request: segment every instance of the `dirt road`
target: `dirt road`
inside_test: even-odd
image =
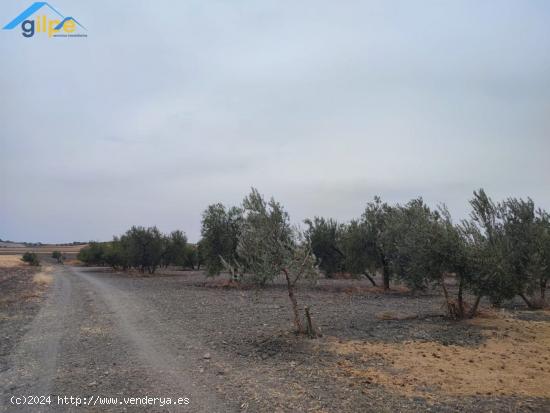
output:
[[[0,376],[3,411],[68,411],[79,410],[75,405],[58,405],[58,396],[80,397],[83,401],[96,403],[95,411],[120,411],[132,409],[123,398],[150,396],[175,400],[189,398],[189,404],[160,406],[166,400],[159,400],[147,407],[147,411],[196,411],[221,412],[238,411],[238,404],[218,397],[215,388],[217,378],[205,373],[204,365],[211,362],[207,344],[199,342],[192,333],[177,329],[165,322],[155,304],[145,300],[126,286],[133,281],[127,278],[116,279],[109,275],[84,269],[56,266],[54,280],[42,307],[19,344],[9,358],[9,369]],[[52,394],[51,406],[44,405],[15,407],[10,401],[11,396],[39,396]],[[118,397],[116,406],[104,405],[111,402],[96,397]]]

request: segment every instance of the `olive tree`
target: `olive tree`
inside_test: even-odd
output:
[[[318,272],[315,266],[315,258],[312,253],[310,246],[301,232],[290,225],[289,216],[280,204],[273,199],[267,202],[257,190],[253,188],[250,194],[243,200],[242,209],[244,214],[240,233],[238,238],[237,253],[241,264],[248,269],[254,282],[261,285],[273,280],[280,275],[284,276],[293,313],[295,326],[298,333],[307,333],[311,336],[315,335],[308,310],[306,307],[307,330],[303,325],[295,292],[297,283],[304,279],[313,279],[317,277]]]
[[[238,258],[236,252],[242,217],[242,210],[236,207],[226,208],[221,202],[210,206],[203,212],[201,224],[201,232],[202,238],[200,243],[201,255],[207,270],[207,275],[218,275],[225,267],[224,262],[234,269]],[[238,278],[238,274],[234,273],[234,277]]]
[[[373,202],[368,203],[366,208],[362,216],[361,222],[364,227],[367,248],[366,255],[370,267],[382,272],[384,290],[390,289],[391,267],[391,261],[392,257],[395,253],[395,239],[398,234],[395,224],[396,210],[395,208],[382,201],[380,197],[375,197]]]
[[[340,239],[340,249],[343,254],[343,266],[346,271],[357,277],[364,275],[371,282],[373,286],[377,286],[374,277],[377,270],[373,260],[370,255],[370,245],[367,232],[367,226],[362,222],[357,220],[353,220],[342,227],[342,233]]]
[[[485,296],[496,302],[513,297],[517,290],[513,284],[514,278],[510,275],[505,254],[505,240],[501,217],[500,206],[492,202],[483,190],[473,193],[471,218],[458,225],[453,224],[449,211],[444,205],[435,210],[430,209],[421,198],[415,199],[402,206],[398,205],[394,207],[392,220],[394,248],[390,257],[391,266],[395,275],[413,288],[422,288],[432,285],[439,285],[444,296],[448,315],[453,318],[473,317],[477,311],[481,298]],[[453,299],[445,283],[445,277],[452,274],[457,281],[457,296]],[[471,306],[467,306],[463,296],[467,290],[476,298]]]
[[[63,255],[60,251],[56,250],[52,252],[52,258],[56,259],[57,263],[62,263],[63,261]]]
[[[26,263],[27,263],[32,266],[39,266],[40,262],[36,253],[27,251],[22,256],[21,260]]]
[[[102,256],[104,264],[108,265],[115,269],[119,269],[126,270],[132,267],[129,254],[129,241],[126,236],[118,237],[115,236],[111,242],[102,243],[102,247],[103,251]]]
[[[129,259],[130,266],[138,269],[142,272],[146,271],[151,274],[155,273],[156,269],[161,265],[164,256],[166,252],[166,239],[156,227],[145,228],[140,226],[134,226],[121,237],[121,241],[125,246]]]
[[[187,237],[182,231],[178,230],[172,232],[167,236],[164,237],[164,250],[161,254],[163,266],[174,265],[183,267],[186,263],[188,251]]]
[[[403,206],[398,206],[399,212],[399,235],[396,239],[396,252],[392,263],[396,273],[405,283],[414,288],[423,288],[429,285],[436,285],[440,287],[444,297],[448,315],[453,318],[463,318],[475,314],[479,302],[472,307],[472,313],[467,313],[464,298],[464,292],[472,287],[476,273],[473,268],[472,263],[471,247],[465,234],[461,227],[453,224],[450,213],[444,205],[440,206],[438,210],[432,211],[420,198],[411,201]],[[457,280],[457,299],[452,298],[445,282],[445,277],[452,273]]]
[[[199,253],[200,253],[198,245],[194,244],[187,244],[185,247],[183,265],[184,268],[189,268],[193,270],[200,270],[200,265],[201,265]]]
[[[535,264],[533,268],[529,289],[533,292],[538,290],[539,296],[539,306],[542,307],[546,306],[546,296],[545,294],[548,283],[550,279],[550,214],[542,210],[538,210],[536,220],[536,236],[534,248],[534,257]]]
[[[105,265],[105,257],[106,249],[104,243],[90,241],[86,246],[81,249],[77,255],[77,259],[86,265]]]
[[[315,216],[313,220],[307,219],[304,221],[308,228],[305,233],[307,239],[316,258],[317,265],[326,274],[327,278],[331,278],[333,274],[344,270],[345,256],[341,249],[341,240],[343,229],[343,225],[332,219],[327,219]]]
[[[510,257],[513,241],[511,237],[513,230],[506,221],[511,218],[510,211],[506,212],[507,205],[500,203],[496,203],[482,190],[474,191],[474,196],[470,203],[472,210],[470,214],[470,219],[463,222],[463,231],[466,236],[471,255],[471,264],[475,277],[473,285],[473,292],[477,295],[476,304],[486,295],[494,305],[498,305],[505,300],[510,299],[521,293],[524,288],[520,285],[524,282],[517,276],[521,272],[516,261],[517,257]]]
[[[511,286],[516,294],[521,297],[530,308],[539,308],[545,306],[545,292],[549,275],[548,251],[549,247],[549,223],[548,214],[541,210],[536,211],[534,202],[530,198],[526,200],[514,198],[508,198],[500,204],[500,215],[502,222],[503,249]]]
[[[439,225],[440,214],[436,211],[432,211],[421,198],[410,200],[406,205],[397,205],[392,208],[391,222],[387,224],[393,234],[393,246],[390,254],[388,254],[392,273],[412,289],[417,290],[423,290],[431,283],[441,281],[446,268],[444,268],[446,264],[440,256],[445,246],[445,228]]]

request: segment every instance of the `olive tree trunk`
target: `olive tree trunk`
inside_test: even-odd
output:
[[[300,317],[297,300],[294,294],[294,285],[291,281],[287,269],[283,270],[286,279],[287,285],[288,294],[291,304],[294,316],[294,322],[296,329],[298,333],[303,333],[304,331]]]
[[[383,262],[383,282],[384,290],[389,290],[390,288],[390,271],[389,266],[387,262],[384,257]]]

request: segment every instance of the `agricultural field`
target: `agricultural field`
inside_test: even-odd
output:
[[[2,256],[1,332],[11,332],[8,340],[2,340],[2,398],[13,393],[42,392],[54,394],[159,395],[185,394],[196,411],[317,411],[404,411],[547,411],[550,407],[550,312],[526,310],[521,302],[496,310],[484,305],[477,319],[456,322],[445,317],[444,301],[438,292],[412,293],[402,285],[385,292],[366,280],[324,279],[300,287],[297,292],[303,305],[309,307],[320,336],[312,340],[292,333],[292,317],[283,278],[260,290],[246,285],[236,286],[227,275],[212,279],[200,271],[164,270],[154,276],[118,273],[108,269],[49,265],[40,270],[24,266],[13,256]],[[447,279],[449,290],[455,289],[453,278]],[[101,411],[119,411],[117,407],[103,407]],[[150,411],[167,411],[158,407]]]
[[[39,257],[49,259],[54,251],[59,251],[69,259],[74,259],[78,253],[87,244],[75,245],[57,245],[53,244],[49,245],[31,246],[26,246],[22,244],[16,244],[13,247],[11,243],[3,243],[4,245],[0,247],[0,256],[15,256],[24,254],[26,252],[31,252],[36,253]]]

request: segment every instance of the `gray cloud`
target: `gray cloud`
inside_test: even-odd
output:
[[[496,198],[531,195],[540,206],[550,209],[549,176],[550,126],[550,7],[545,1],[407,1],[291,2],[287,1],[93,2],[55,1],[55,7],[74,15],[88,27],[88,39],[26,39],[14,32],[1,32],[0,51],[2,55],[0,117],[0,238],[57,242],[108,238],[133,224],[158,225],[164,230],[183,228],[193,241],[199,237],[201,212],[210,202],[238,203],[252,185],[286,205],[295,223],[313,215],[328,215],[345,221],[361,213],[365,203],[376,194],[396,203],[421,195],[430,203],[446,202],[457,218],[465,217],[471,190],[483,186]],[[4,1],[0,17],[7,22],[22,9],[19,1]]]

